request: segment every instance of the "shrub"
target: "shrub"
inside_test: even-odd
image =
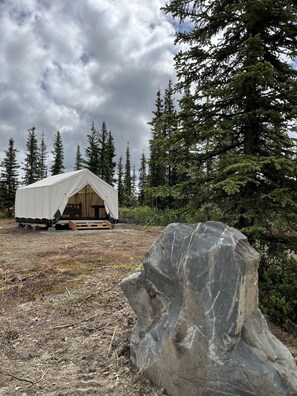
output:
[[[260,265],[259,274],[259,292],[260,306],[263,312],[269,316],[274,323],[278,324],[288,331],[297,331],[297,258],[288,252],[283,252],[281,254],[270,256],[266,253],[263,253]]]

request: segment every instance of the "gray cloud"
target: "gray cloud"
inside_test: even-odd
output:
[[[115,139],[117,155],[124,155],[126,143],[129,141],[134,161],[138,160],[143,149],[147,147],[150,131],[147,123],[151,118],[157,89],[166,87],[170,78],[174,80],[173,57],[173,28],[160,10],[163,0],[62,0],[9,0],[0,2],[0,160],[2,160],[4,151],[7,147],[9,138],[13,137],[20,152],[18,159],[23,159],[28,129],[34,125],[40,138],[43,132],[50,152],[52,148],[52,139],[57,130],[61,131],[65,152],[66,168],[72,171],[76,147],[79,143],[84,150],[86,144],[86,137],[90,129],[93,120],[97,129],[101,128],[102,121],[106,122]]]

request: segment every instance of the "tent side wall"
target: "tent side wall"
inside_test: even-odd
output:
[[[39,223],[44,222],[50,224],[54,217],[55,216],[51,216],[51,207],[50,209],[51,195],[50,188],[46,186],[47,187],[37,188],[36,189],[26,188],[20,189],[16,191],[15,210],[15,216],[17,222],[34,222]]]

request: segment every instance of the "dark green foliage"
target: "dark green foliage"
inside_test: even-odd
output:
[[[18,175],[19,177],[19,165],[16,158],[16,154],[18,151],[14,146],[14,141],[11,137],[9,140],[9,145],[7,150],[5,150],[5,156],[1,164],[0,194],[0,207],[7,211],[8,216],[12,215],[15,202],[15,194],[19,184]]]
[[[282,326],[287,330],[297,332],[297,259],[292,255],[281,251],[281,255],[274,253],[272,257],[269,254],[262,252],[262,260],[260,268],[259,280],[260,288],[260,297],[261,307],[264,313],[268,314],[273,322]]]
[[[42,179],[47,177],[47,147],[45,142],[44,133],[42,135],[40,144],[39,149],[39,171],[40,173],[39,178]]]
[[[160,90],[157,91],[155,106],[155,111],[152,112],[154,116],[152,120],[149,124],[151,125],[152,136],[149,144],[150,146],[150,155],[148,163],[149,170],[148,173],[148,185],[150,193],[151,206],[156,208],[159,206],[158,197],[155,193],[156,188],[165,184],[165,176],[166,170],[162,160],[163,156],[163,151],[159,143],[162,142],[162,136],[163,138],[160,122],[163,112],[163,101]]]
[[[83,168],[84,162],[81,152],[80,147],[78,144],[77,146],[75,158],[75,161],[74,170],[81,170]]]
[[[118,162],[117,171],[117,182],[118,198],[119,206],[122,206],[124,202],[124,182],[123,180],[124,176],[124,172],[122,160],[122,157],[120,157]]]
[[[105,174],[103,179],[110,185],[114,185],[115,181],[115,175],[116,163],[114,159],[115,157],[115,149],[114,140],[112,135],[110,131],[108,133],[106,146],[105,149],[105,159],[104,157],[105,165]]]
[[[155,105],[154,117],[150,123],[152,130],[152,136],[150,142],[150,157],[149,162],[148,191],[151,196],[151,203],[153,207],[159,208],[176,207],[177,202],[172,195],[172,189],[176,184],[178,180],[178,172],[175,160],[177,152],[175,148],[171,143],[171,140],[177,131],[178,122],[174,102],[172,82],[170,80],[162,99],[160,91],[158,89]]]
[[[173,87],[170,79],[168,86],[165,90],[164,97],[164,110],[161,119],[161,127],[163,131],[163,137],[164,141],[163,146],[163,157],[165,161],[166,167],[166,184],[170,187],[176,185],[177,181],[177,170],[175,160],[177,153],[178,155],[179,148],[176,148],[170,144],[165,144],[171,141],[171,139],[177,132],[177,115],[175,110],[173,94]],[[170,196],[168,199],[170,200]]]
[[[86,160],[85,165],[90,171],[98,176],[111,185],[114,185],[115,181],[115,174],[116,162],[114,161],[115,153],[115,149],[113,137],[110,131],[108,133],[105,121],[104,123],[103,121],[100,133],[96,130],[93,122],[91,128],[91,133],[87,136],[89,144],[85,152]]]
[[[131,159],[129,143],[127,143],[126,149],[125,166],[124,170],[123,189],[124,187],[123,194],[123,204],[128,207],[133,205],[132,184],[131,163]]]
[[[131,206],[136,206],[137,204],[137,193],[136,178],[137,180],[135,165],[133,167],[131,183]]]
[[[147,163],[144,152],[143,152],[141,157],[140,164],[139,172],[138,191],[138,201],[139,205],[144,205],[149,203],[148,200],[146,191],[147,189]]]
[[[93,173],[98,176],[99,176],[99,138],[98,133],[95,128],[94,125],[94,121],[91,126],[91,133],[87,135],[88,145],[85,151],[85,158],[86,156],[85,164],[86,168],[87,168]]]
[[[53,153],[53,162],[51,166],[51,175],[57,175],[63,173],[64,167],[64,149],[60,132],[58,131],[57,131],[54,137],[52,155]]]
[[[281,211],[291,223],[296,222],[296,164],[292,160],[292,141],[288,136],[291,122],[295,120],[297,100],[296,70],[284,58],[285,54],[290,60],[296,56],[296,43],[297,25],[292,23],[296,18],[296,4],[289,0],[283,8],[283,1],[253,1],[249,2],[209,1],[207,7],[205,1],[189,2],[181,0],[174,0],[164,9],[182,22],[186,19],[189,24],[187,30],[179,29],[176,34],[176,42],[189,46],[185,51],[181,50],[176,56],[176,67],[179,80],[178,88],[182,90],[192,88],[193,116],[195,121],[194,135],[190,149],[196,154],[193,160],[197,171],[194,183],[189,182],[195,189],[198,206],[210,199],[221,206],[228,222],[250,234],[253,228],[264,233],[273,213]],[[210,170],[206,163],[211,163]]]
[[[99,169],[98,176],[104,180],[105,180],[108,165],[106,159],[106,154],[107,144],[108,134],[106,126],[106,123],[103,121],[102,125],[101,130],[98,136],[99,148],[99,163],[98,161]]]
[[[40,180],[40,159],[38,143],[37,137],[34,126],[28,130],[28,135],[26,145],[26,149],[27,149],[23,166],[22,170],[24,171],[23,182],[26,186]]]

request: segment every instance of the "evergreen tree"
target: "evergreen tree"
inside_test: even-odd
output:
[[[147,184],[147,163],[146,158],[144,152],[142,152],[142,154],[140,162],[139,174],[138,191],[138,202],[141,206],[147,204],[146,194]]]
[[[107,167],[108,167],[106,155],[107,147],[108,134],[107,130],[106,123],[103,121],[100,133],[98,139],[99,137],[99,171],[98,175],[104,180],[106,181]]]
[[[176,33],[176,43],[184,45],[175,57],[179,90],[191,86],[194,91],[196,134],[193,144],[196,150],[195,165],[206,172],[199,172],[195,179],[196,206],[201,205],[210,200],[218,204],[223,212],[225,221],[241,229],[253,238],[272,238],[271,225],[281,221],[286,221],[287,225],[296,223],[297,204],[296,165],[292,159],[293,140],[288,135],[292,124],[296,121],[297,87],[296,80],[297,72],[292,63],[297,54],[297,26],[294,22],[297,15],[297,4],[293,1],[268,0],[248,1],[199,1],[173,0],[163,8],[181,23]],[[211,162],[211,168],[206,166]]]
[[[99,145],[99,138],[98,133],[96,130],[93,122],[91,126],[91,133],[87,135],[88,143],[88,145],[85,151],[85,158],[86,156],[85,165],[87,169],[88,169],[93,173],[98,176],[100,175],[100,169],[99,158],[100,154]]]
[[[163,101],[160,90],[158,90],[156,96],[155,105],[155,109],[153,112],[153,120],[148,124],[152,126],[151,127],[152,135],[149,144],[150,151],[150,155],[148,165],[149,169],[148,174],[148,187],[149,187],[151,203],[152,207],[157,207],[161,205],[158,200],[158,196],[156,192],[156,187],[163,186],[165,185],[166,171],[162,158],[164,158],[164,154],[161,145],[163,134],[161,122],[161,118],[163,114]]]
[[[40,144],[39,149],[39,171],[40,173],[39,178],[42,179],[47,177],[47,147],[45,142],[44,133],[42,135]]]
[[[100,133],[96,130],[93,122],[91,128],[91,133],[87,136],[89,144],[85,152],[86,159],[84,162],[86,167],[92,172],[101,178],[109,184],[112,185],[116,182],[114,177],[115,173],[116,163],[114,160],[115,154],[115,148],[113,138],[111,132],[107,130],[106,123],[103,121]]]
[[[18,151],[14,146],[14,141],[11,137],[9,140],[9,145],[7,150],[5,150],[5,156],[1,164],[1,174],[0,191],[0,195],[1,207],[7,210],[8,215],[10,216],[12,215],[15,202],[15,194],[19,184],[18,175],[19,177],[19,165],[16,158],[16,154]]]
[[[186,207],[191,202],[195,204],[197,200],[195,188],[197,178],[205,177],[206,169],[200,166],[195,160],[199,148],[197,145],[197,137],[198,135],[196,119],[195,115],[196,109],[195,101],[189,87],[186,87],[183,95],[179,100],[178,127],[170,137],[167,142],[168,148],[174,155],[169,156],[173,168],[175,177],[174,183],[172,183],[171,193],[174,199],[175,206],[182,208]],[[207,204],[205,210],[205,215],[204,220],[207,221],[209,219],[207,213]],[[207,167],[209,168],[211,164],[207,163]],[[203,186],[200,186],[200,192],[201,190]]]
[[[77,145],[75,160],[74,170],[81,170],[83,168],[84,162],[80,149],[80,145]]]
[[[57,131],[54,137],[52,155],[53,153],[53,162],[51,166],[51,175],[57,175],[63,173],[64,167],[64,149],[60,131]]]
[[[132,172],[131,185],[131,194],[130,207],[131,205],[133,207],[137,205],[137,189],[136,180],[137,182],[136,169],[134,164]]]
[[[39,153],[38,142],[34,126],[28,130],[28,135],[27,139],[26,146],[27,151],[25,156],[24,165],[22,169],[24,171],[23,182],[26,185],[31,184],[39,180],[40,180],[40,157]]]
[[[124,203],[124,170],[122,161],[122,157],[120,157],[118,162],[117,171],[117,182],[118,198],[119,206],[122,206]]]
[[[115,154],[115,150],[114,141],[111,132],[107,132],[106,122],[103,122],[102,125],[101,132],[99,136],[100,152],[100,177],[108,183],[108,184],[113,185],[115,181],[114,177],[116,164],[114,161]]]
[[[157,92],[156,107],[153,120],[149,123],[152,127],[152,138],[150,142],[150,152],[151,154],[149,164],[149,183],[150,189],[155,201],[154,206],[158,206],[159,208],[172,207],[176,206],[176,202],[173,196],[173,188],[177,183],[176,153],[180,150],[172,145],[172,140],[178,128],[178,119],[174,104],[173,89],[172,82],[170,80],[164,94],[163,100],[159,91]]]
[[[171,137],[173,137],[176,132],[177,126],[177,120],[173,96],[173,89],[172,82],[173,81],[169,80],[169,84],[165,91],[164,98],[164,110],[161,121],[162,121],[163,135],[164,140],[165,140],[164,144],[167,150],[163,153],[166,166],[166,184],[170,187],[174,186],[177,181],[177,174],[175,164],[175,160],[177,152],[174,148],[171,147],[172,144],[166,145],[166,141],[171,142]]]
[[[124,177],[123,183],[124,187],[124,205],[128,206],[132,206],[132,182],[131,167],[130,150],[129,143],[127,143],[126,150],[125,164]]]
[[[109,130],[106,147],[106,153],[105,151],[106,158],[105,163],[106,161],[105,181],[110,185],[114,185],[115,181],[115,174],[116,162],[114,161],[115,153],[115,149],[114,140],[112,135],[110,131]]]

